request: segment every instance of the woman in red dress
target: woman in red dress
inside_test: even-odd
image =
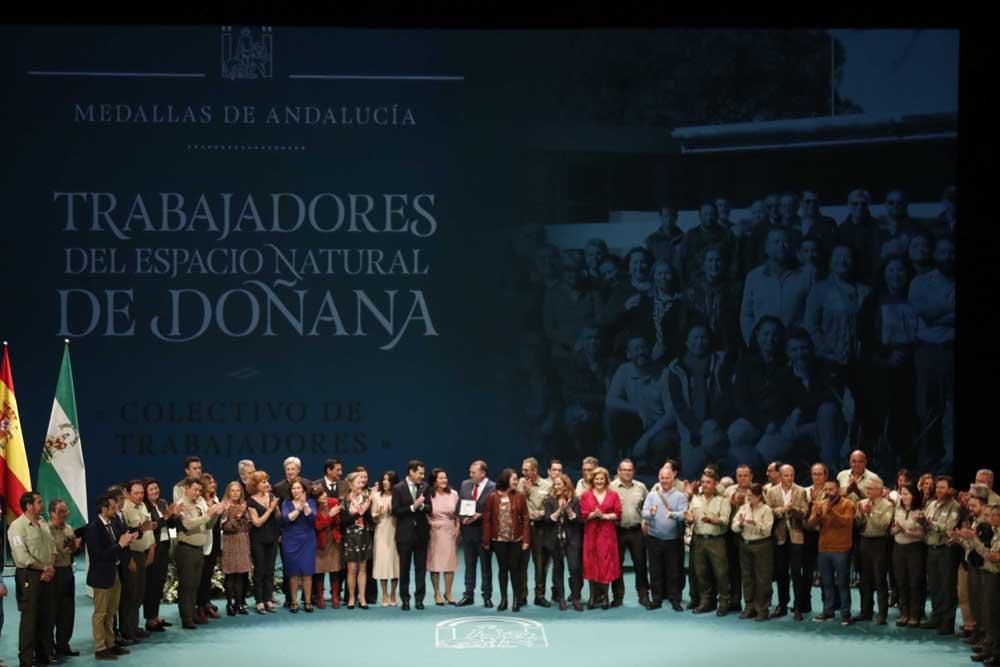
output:
[[[620,498],[616,492],[609,487],[609,475],[606,469],[599,467],[594,470],[592,480],[592,488],[586,490],[580,497],[580,508],[581,520],[585,522],[583,541],[583,577],[589,582],[590,594],[588,608],[593,609],[599,601],[602,609],[609,609],[608,590],[609,585],[621,576],[616,525],[620,519],[622,511]]]

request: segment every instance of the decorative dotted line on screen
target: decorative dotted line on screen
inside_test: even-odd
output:
[[[298,152],[306,150],[306,146],[300,145],[274,145],[242,144],[188,144],[185,148],[189,151],[208,151],[255,152]]]

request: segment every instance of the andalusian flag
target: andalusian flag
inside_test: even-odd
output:
[[[6,340],[3,344],[3,358],[0,370],[0,492],[6,501],[7,517],[11,521],[21,514],[20,499],[25,492],[31,490],[31,483],[24,441],[21,430],[7,345]]]
[[[57,498],[64,499],[70,511],[66,522],[75,529],[86,525],[88,521],[85,468],[80,436],[69,350],[67,341],[63,357],[47,433],[38,474],[38,489],[46,504]]]

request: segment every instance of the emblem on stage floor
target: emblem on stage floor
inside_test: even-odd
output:
[[[221,65],[222,77],[230,80],[243,79],[273,79],[273,33],[270,25],[254,29],[243,27],[236,29],[232,26],[223,26],[221,34]]]
[[[547,648],[549,644],[543,625],[537,621],[491,617],[487,616],[455,619],[438,623],[435,629],[435,648],[449,649],[508,648]]]

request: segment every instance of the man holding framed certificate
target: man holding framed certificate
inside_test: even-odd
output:
[[[487,499],[495,490],[495,484],[487,478],[488,467],[484,461],[478,460],[470,464],[469,479],[463,481],[459,492],[458,513],[460,520],[461,542],[465,560],[465,591],[457,606],[468,606],[474,604],[474,591],[476,583],[476,565],[478,559],[481,570],[482,583],[481,588],[484,608],[489,608],[493,606],[491,599],[492,591],[492,564],[490,554],[483,550],[481,543],[482,531],[482,514],[485,508]]]

